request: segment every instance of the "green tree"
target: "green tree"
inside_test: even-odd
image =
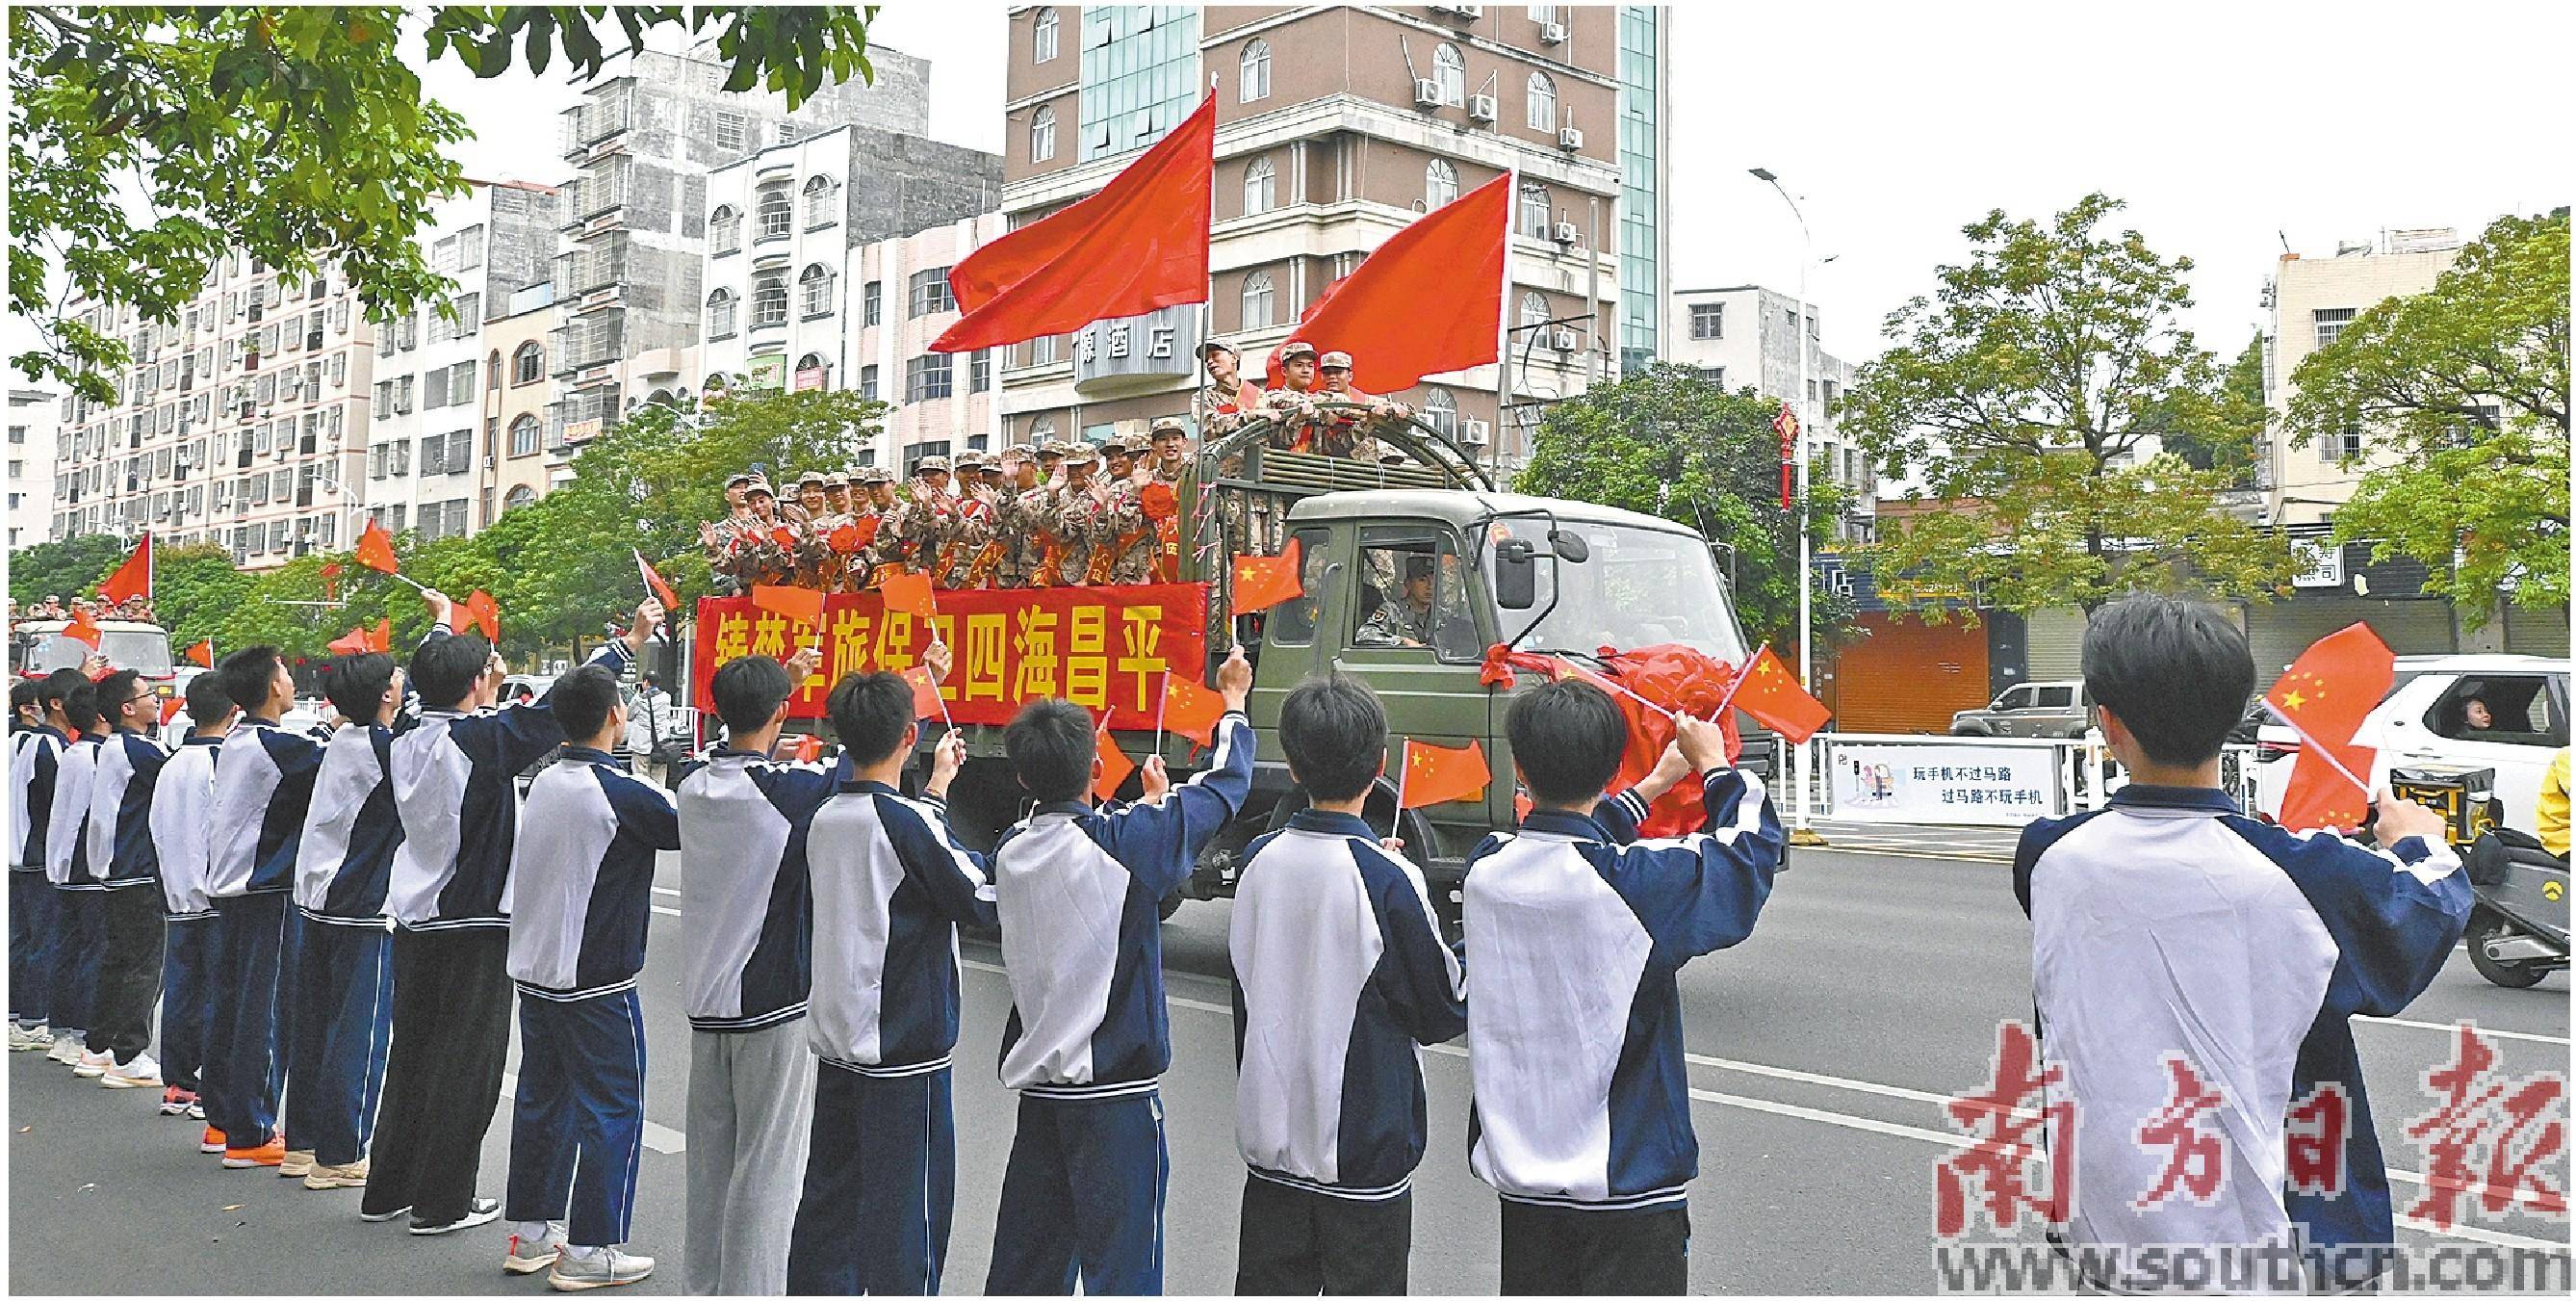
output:
[[[2499,606],[2498,593],[2527,608],[2555,607],[2569,601],[2570,496],[2570,222],[2564,208],[2543,218],[2500,217],[2423,293],[2388,299],[2358,315],[2334,342],[2304,359],[2291,378],[2295,391],[2283,422],[2295,445],[2359,428],[2368,472],[2333,521],[2338,541],[2373,540],[2375,558],[2404,555],[2428,566],[2427,588],[2451,594],[2468,626],[2482,625]]]
[[[68,382],[101,403],[113,400],[108,373],[128,361],[128,347],[88,312],[75,317],[49,300],[51,272],[60,272],[67,301],[131,306],[143,319],[167,325],[199,291],[215,261],[233,249],[299,277],[340,266],[373,317],[387,320],[451,288],[425,261],[414,237],[435,202],[466,189],[449,149],[470,135],[460,115],[426,98],[402,48],[401,28],[418,29],[427,60],[451,56],[487,79],[520,63],[541,74],[558,58],[586,77],[665,27],[714,36],[717,57],[732,65],[726,88],[779,90],[792,107],[825,85],[872,73],[865,54],[870,7],[246,5],[191,7],[14,6],[10,11],[10,308],[40,329],[42,345],[12,359],[27,379]]]
[[[1779,505],[1779,441],[1770,424],[1779,405],[1747,389],[1731,394],[1692,367],[1660,364],[1549,407],[1536,436],[1531,459],[1515,484],[1521,491],[1611,505],[1685,523],[1734,548],[1735,600],[1748,636],[1785,648],[1796,645],[1798,582],[1795,517]],[[1814,540],[1828,542],[1847,501],[1830,476],[1811,472],[1808,510]],[[1815,640],[1829,644],[1850,624],[1851,602],[1820,587],[1813,596]]]
[[[98,581],[123,560],[127,549],[123,541],[107,534],[83,534],[59,541],[41,543],[11,551],[9,558],[9,596],[23,606],[38,603],[53,595],[68,599],[92,593]]]
[[[1939,289],[1892,312],[1884,330],[1895,346],[1859,371],[1842,416],[1889,475],[1918,477],[1928,495],[1958,508],[1884,520],[1873,566],[1923,592],[1974,590],[1988,606],[2022,612],[2071,605],[2090,611],[2128,590],[2162,590],[2268,600],[2293,572],[2286,543],[2217,508],[2260,428],[2259,413],[2232,399],[2215,360],[2176,319],[2191,303],[2184,279],[2192,262],[2158,257],[2138,232],[2101,229],[2122,204],[2096,192],[2044,223],[1995,211],[1963,229],[1973,248],[1965,264],[1938,267]],[[1921,610],[1929,621],[1948,617],[1940,604]]]

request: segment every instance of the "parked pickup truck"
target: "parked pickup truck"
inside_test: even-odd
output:
[[[1986,707],[1954,712],[1949,735],[1964,737],[2082,738],[2089,724],[2089,703],[2082,680],[2023,683],[2007,689]]]

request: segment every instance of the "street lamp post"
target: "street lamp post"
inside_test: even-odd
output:
[[[1807,399],[1810,363],[1808,337],[1812,308],[1808,301],[1808,272],[1812,259],[1812,235],[1800,207],[1771,170],[1757,166],[1748,170],[1751,176],[1771,186],[1789,208],[1801,232],[1801,253],[1798,277],[1798,318],[1794,331],[1798,362],[1798,377],[1792,401],[1798,414],[1795,450],[1795,501],[1798,536],[1798,672],[1801,687],[1813,695],[1811,542],[1809,522],[1811,413]],[[1793,844],[1822,843],[1810,825],[1809,774],[1810,742],[1792,747]]]

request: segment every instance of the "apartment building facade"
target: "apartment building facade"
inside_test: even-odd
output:
[[[7,401],[7,515],[8,545],[11,549],[48,540],[51,524],[51,499],[55,489],[54,468],[63,414],[71,404],[48,389],[11,387]]]
[[[1016,227],[1091,193],[1196,107],[1213,79],[1218,117],[1211,300],[1009,348],[1002,367],[1005,422],[1014,441],[1052,429],[1097,440],[1185,410],[1202,339],[1232,342],[1255,368],[1327,286],[1409,221],[1508,171],[1517,173],[1504,305],[1508,363],[1436,377],[1401,397],[1506,470],[1520,461],[1543,406],[1615,373],[1631,337],[1650,350],[1654,323],[1626,332],[1623,266],[1660,277],[1661,206],[1631,222],[1621,208],[1631,195],[1659,195],[1663,152],[1631,151],[1638,186],[1622,170],[1623,103],[1644,140],[1660,142],[1666,95],[1656,68],[1661,16],[1628,27],[1632,91],[1622,81],[1622,7],[1019,6],[1010,18],[1004,212]],[[1630,228],[1656,255],[1624,260]],[[1654,304],[1661,286],[1642,287],[1639,302]]]
[[[1807,428],[1813,457],[1811,474],[1831,478],[1847,495],[1851,504],[1839,530],[1844,541],[1867,541],[1874,533],[1877,477],[1864,450],[1841,430],[1837,417],[1855,368],[1821,348],[1818,309],[1792,295],[1753,285],[1673,291],[1663,353],[1665,360],[1695,367],[1731,392],[1748,386],[1765,397],[1792,403]],[[1800,348],[1807,353],[1802,387]]]
[[[481,406],[486,429],[493,431],[491,450],[483,470],[479,495],[490,505],[481,523],[487,525],[543,496],[568,475],[568,448],[548,445],[546,426],[552,389],[547,351],[558,315],[551,280],[518,290],[505,300],[498,315],[484,320],[481,333],[485,374]]]
[[[2264,387],[2271,420],[2257,464],[2257,490],[2263,494],[2268,521],[2297,528],[2325,524],[2370,470],[2388,463],[2386,456],[2363,457],[2364,431],[2358,428],[2293,448],[2278,427],[2296,393],[2292,380],[2301,361],[2332,342],[2358,315],[2387,298],[2423,292],[2456,260],[2463,242],[2454,230],[2389,231],[2371,240],[2343,244],[2332,257],[2308,257],[2285,252],[2264,291],[2272,322],[2264,341]]]

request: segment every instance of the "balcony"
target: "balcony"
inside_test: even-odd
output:
[[[628,240],[620,234],[584,245],[557,257],[555,275],[557,293],[564,298],[576,298],[593,290],[613,287],[623,283],[626,275]]]
[[[631,123],[631,98],[622,91],[613,95],[589,97],[561,114],[563,155],[568,159],[581,159],[599,142],[626,131]]]

